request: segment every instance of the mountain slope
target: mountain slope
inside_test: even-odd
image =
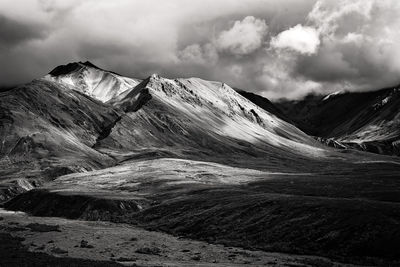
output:
[[[293,123],[289,117],[288,117],[278,108],[270,101],[266,98],[256,94],[242,90],[238,89],[236,89],[237,92],[244,97],[258,106],[267,111],[275,115],[281,119],[292,124],[294,124]]]
[[[1,174],[2,179],[16,177],[20,178],[29,177],[55,177],[59,173],[65,173],[83,170],[90,170],[107,166],[113,163],[112,159],[100,153],[92,148],[99,136],[119,118],[119,113],[111,107],[84,95],[61,84],[42,80],[36,80],[32,82],[5,92],[0,93],[0,163],[2,167]]]
[[[378,91],[362,93],[343,93],[331,95],[327,97],[319,96],[310,96],[300,101],[290,101],[275,103],[285,114],[295,122],[295,125],[307,133],[314,136],[322,137],[322,141],[328,142],[339,142],[346,147],[354,147],[359,149],[382,154],[400,155],[400,93],[399,86],[383,89]]]
[[[194,155],[201,156],[214,155],[249,156],[273,155],[277,158],[294,156],[301,157],[319,157],[324,155],[324,150],[311,138],[290,124],[283,121],[274,115],[260,108],[237,93],[227,85],[219,82],[211,82],[196,78],[172,80],[153,75],[146,79],[118,101],[110,101],[113,105],[126,111],[107,137],[99,142],[95,147],[101,150],[115,150],[139,152],[144,150],[163,151],[168,155],[183,157]]]

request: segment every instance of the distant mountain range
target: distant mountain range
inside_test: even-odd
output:
[[[295,125],[308,134],[317,137],[321,141],[329,145],[341,148],[352,148],[381,154],[396,155],[400,155],[400,85],[394,87],[382,89],[377,91],[369,92],[359,92],[355,93],[347,92],[340,92],[325,96],[310,96],[298,101],[283,101],[273,104]]]
[[[7,166],[2,172],[2,177],[35,177],[39,176],[52,177],[61,174],[85,170],[91,170],[113,165],[121,160],[154,156],[166,156],[199,159],[207,159],[211,157],[220,162],[241,162],[245,157],[256,158],[264,157],[283,162],[288,158],[301,162],[308,158],[324,157],[332,152],[320,143],[339,148],[353,148],[382,154],[399,155],[400,135],[400,117],[399,113],[400,95],[399,87],[364,93],[339,93],[326,96],[310,96],[302,100],[273,103],[261,96],[241,90],[234,90],[225,83],[202,80],[198,78],[180,79],[167,79],[155,74],[143,80],[125,77],[113,72],[102,69],[89,62],[75,62],[56,67],[47,75],[30,83],[5,90],[0,93],[0,165]]]

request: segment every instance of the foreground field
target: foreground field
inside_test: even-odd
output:
[[[62,176],[43,187],[20,195],[5,204],[6,209],[25,211],[33,215],[65,217],[71,219],[99,220],[124,223],[145,229],[227,246],[241,247],[245,249],[323,256],[342,262],[383,266],[399,264],[398,251],[400,244],[400,187],[399,182],[400,165],[395,162],[365,162],[353,163],[334,170],[334,166],[319,173],[286,173],[247,169],[206,162],[167,158],[160,159],[128,161],[118,166],[96,171]],[[81,226],[88,224],[80,221]],[[172,246],[168,240],[167,247]]]

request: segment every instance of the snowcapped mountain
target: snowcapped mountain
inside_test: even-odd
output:
[[[225,83],[208,81],[197,78],[183,79],[169,79],[153,75],[144,80],[128,78],[99,68],[88,62],[77,62],[57,67],[43,78],[4,92],[0,93],[1,112],[0,151],[1,161],[4,166],[16,166],[22,162],[35,165],[31,170],[41,173],[65,167],[67,172],[77,170],[92,169],[111,164],[114,160],[109,157],[119,153],[141,154],[146,153],[164,154],[177,157],[204,157],[212,155],[248,156],[271,155],[282,158],[287,157],[286,153],[300,158],[307,157],[320,157],[326,152],[317,142],[292,125],[267,112],[240,95]]]
[[[125,113],[110,131],[109,135],[102,138],[96,145],[97,149],[136,151],[145,149],[158,150],[163,149],[176,155],[187,153],[194,148],[207,153],[211,151],[223,153],[235,151],[241,153],[245,151],[256,154],[278,148],[286,150],[292,153],[315,155],[322,153],[315,141],[292,125],[247,100],[226,84],[219,82],[206,81],[198,78],[182,79],[167,79],[154,74],[142,81],[120,76],[108,71],[103,70],[90,63],[83,63],[79,62],[57,67],[44,79],[63,84],[109,104]]]
[[[76,62],[63,65],[57,67],[44,77],[44,79],[61,83],[67,85],[72,86],[74,89],[86,94],[103,102],[107,102],[114,97],[136,86],[141,80],[128,78],[112,72],[101,69],[87,61],[88,62]]]
[[[203,80],[198,78],[180,79],[167,79],[155,74],[144,80],[128,78],[99,68],[88,62],[77,62],[57,67],[43,78],[35,80],[30,83],[0,93],[0,142],[0,175],[4,181],[16,182],[20,178],[39,179],[53,179],[61,174],[99,169],[130,159],[154,157],[169,157],[213,161],[235,166],[242,166],[278,170],[284,167],[287,171],[305,168],[305,161],[322,159],[331,152],[297,128],[251,102],[224,83]],[[7,184],[5,191],[10,190]]]

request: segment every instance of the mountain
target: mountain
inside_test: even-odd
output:
[[[112,150],[136,151],[145,149],[162,150],[179,156],[200,155],[209,155],[233,153],[232,156],[239,155],[244,153],[255,156],[269,154],[274,150],[278,156],[283,153],[314,156],[323,152],[316,142],[295,127],[253,104],[224,83],[207,81],[198,78],[182,79],[169,79],[153,75],[143,81],[121,99],[113,102],[114,106],[122,109],[126,112],[112,130],[110,135],[100,141],[96,147]]]
[[[143,80],[127,78],[99,68],[88,62],[78,62],[57,67],[46,76],[46,80],[62,84],[108,104],[123,113],[108,134],[99,139],[94,148],[114,158],[122,159],[152,155],[182,157],[192,157],[198,159],[213,157],[226,160],[225,157],[215,156],[230,153],[233,161],[238,158],[272,155],[276,158],[295,157],[305,160],[308,156],[315,157],[324,153],[324,149],[314,140],[289,123],[285,122],[271,111],[265,110],[243,97],[225,83],[208,81],[197,78],[183,79],[167,79],[155,74]],[[119,81],[110,86],[109,80],[115,81]],[[104,99],[104,91],[108,97]],[[130,87],[125,84],[136,85]]]
[[[319,137],[321,141],[340,147],[351,147],[367,151],[381,154],[400,155],[400,86],[396,86],[376,91],[360,93],[340,92],[326,96],[313,96],[311,95],[300,101],[282,101],[275,104],[283,113],[293,121],[295,125],[310,135]]]
[[[0,93],[0,163],[3,168],[0,172],[2,179],[2,193],[10,189],[18,192],[19,188],[31,188],[33,183],[39,184],[45,180],[54,178],[62,174],[100,169],[128,159],[157,156],[164,156],[210,160],[228,162],[232,164],[249,164],[251,158],[272,157],[275,165],[280,159],[293,158],[301,162],[323,155],[325,151],[317,142],[290,124],[283,121],[273,114],[260,108],[241,96],[224,83],[207,81],[196,78],[186,79],[168,79],[153,75],[144,80],[128,78],[99,68],[89,62],[76,62],[57,67],[44,77]]]

